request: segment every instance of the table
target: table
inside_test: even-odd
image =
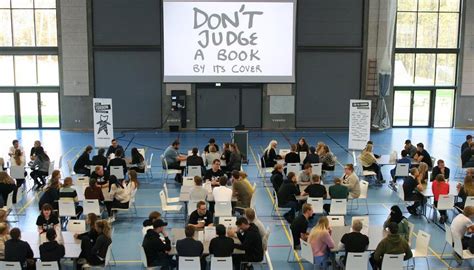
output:
[[[171,231],[169,238],[174,240],[175,243],[176,241],[177,240],[184,239],[185,235],[184,228],[172,228]],[[203,243],[204,249],[203,253],[204,255],[208,255],[209,253],[209,249],[210,241],[204,241]],[[176,255],[177,253],[175,245],[172,240],[172,248],[170,252],[169,251],[169,255]],[[245,251],[237,249],[234,249],[234,254],[245,254]],[[240,240],[237,238],[231,238],[233,239],[235,244],[240,244]],[[196,232],[194,238],[196,240],[198,236],[198,232]]]
[[[382,225],[371,225],[368,229],[369,245],[367,249],[369,251],[374,251],[377,247],[380,242],[388,233],[384,229]],[[339,249],[339,244],[344,234],[351,232],[351,226],[341,226],[339,227],[331,227],[332,233],[331,235],[336,247],[330,250],[333,252],[337,252],[344,251]]]
[[[190,199],[190,192],[194,186],[182,186],[180,191],[179,200],[181,202],[187,203]],[[209,192],[206,200],[209,202],[213,202],[214,200],[212,192]],[[237,199],[236,197],[232,197],[232,201],[236,203]]]
[[[377,157],[377,162],[380,166],[389,165],[396,165],[396,160],[391,161],[390,159],[390,155],[381,155],[378,159]],[[411,161],[411,165],[418,165],[419,163],[420,162],[414,161],[412,158]]]

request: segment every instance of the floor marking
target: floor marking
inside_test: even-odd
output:
[[[291,246],[290,247],[294,244],[290,242],[290,240],[289,233],[286,225],[283,220],[282,218],[280,221],[284,230],[286,236]],[[304,267],[300,258],[299,257],[298,253],[295,251],[293,251],[295,258],[297,261],[299,265],[301,270],[304,270]],[[274,204],[274,200],[272,196],[270,191],[266,185],[265,190],[267,191],[267,195],[268,195],[272,203],[272,208]],[[258,165],[258,162],[252,147],[249,143],[249,147],[254,160]],[[276,210],[277,215],[281,218],[281,214],[280,214],[279,210]]]

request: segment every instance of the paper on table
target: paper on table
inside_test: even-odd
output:
[[[202,242],[204,241],[204,231],[198,231],[198,240]]]
[[[209,227],[205,227],[204,230],[204,238],[206,242],[210,241],[214,238],[216,237],[216,231],[215,227],[211,226]]]

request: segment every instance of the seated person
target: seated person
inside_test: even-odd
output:
[[[413,205],[407,207],[408,212],[413,215],[418,215],[417,210],[416,210],[418,207],[423,205],[423,201],[425,200],[424,196],[418,192],[424,189],[421,183],[415,178],[419,173],[418,174],[418,169],[414,168],[413,168],[411,169],[410,170],[410,176],[406,178],[405,179],[403,185],[404,193],[405,197],[405,201],[414,201]]]
[[[335,167],[336,160],[335,156],[330,150],[328,145],[323,145],[319,155],[320,161],[322,164],[322,170],[325,171],[334,171]]]
[[[89,265],[96,266],[105,264],[105,259],[109,245],[112,244],[110,223],[105,220],[98,220],[95,224],[95,228],[98,235],[94,245],[89,241],[81,241],[81,254],[83,254],[85,259]]]
[[[443,175],[444,174],[438,174],[435,179],[436,179],[432,184],[432,188],[434,203],[434,205],[437,209],[438,205],[439,197],[441,195],[448,195],[449,193],[450,187],[449,183],[447,183]],[[440,218],[439,221],[442,225],[443,224],[448,220],[447,210],[438,210],[440,214]]]
[[[0,222],[0,260],[3,261],[5,257],[5,242],[10,239],[9,232],[9,228],[10,226],[5,222]]]
[[[226,176],[222,176],[219,178],[219,182],[220,186],[214,187],[212,191],[213,196],[215,202],[224,201],[231,201],[233,193],[232,189],[231,189],[226,186],[228,180]]]
[[[210,166],[213,162],[216,159],[220,161],[220,153],[218,153],[218,151],[215,146],[210,146],[209,149],[210,152],[205,154],[205,164],[206,166]]]
[[[93,147],[89,145],[85,149],[83,153],[79,157],[76,161],[74,165],[74,172],[80,174],[82,174],[88,176],[90,175],[90,169],[87,167],[91,165],[90,154],[92,151]]]
[[[423,162],[427,164],[429,168],[432,168],[433,166],[430,154],[424,149],[424,144],[422,143],[418,143],[417,146],[417,151],[414,157],[412,158],[418,162]]]
[[[108,187],[108,183],[109,177],[108,173],[104,172],[104,168],[107,168],[97,165],[99,166],[96,166],[94,171],[91,175],[90,178],[95,178],[97,183],[100,187]]]
[[[161,219],[161,213],[157,211],[153,211],[149,213],[148,219],[147,219],[143,221],[143,227],[151,227],[152,230],[153,223],[155,220],[160,219]]]
[[[60,199],[69,199],[75,202],[75,207],[77,218],[81,215],[83,211],[83,207],[79,205],[79,201],[78,196],[76,191],[72,186],[72,178],[70,177],[65,177],[63,185],[60,189],[59,194]]]
[[[284,175],[283,177],[284,169],[282,164],[276,164],[274,167],[274,169],[270,178],[273,188],[275,192],[278,192],[280,187],[282,184],[284,180]]]
[[[389,234],[379,243],[375,251],[371,256],[369,260],[371,265],[373,269],[380,269],[381,267],[383,258],[385,254],[404,254],[404,259],[405,261],[413,257],[413,254],[409,245],[407,241],[398,234],[398,225],[393,222],[388,225],[388,230]]]
[[[264,249],[265,250],[267,246],[267,241],[269,240],[265,238],[266,233],[266,229],[264,225],[256,216],[255,210],[252,208],[245,208],[244,211],[244,217],[249,221],[247,222],[252,223],[256,225],[259,231],[260,235],[262,239],[262,242]]]
[[[240,240],[240,244],[235,244],[234,247],[241,250],[245,251],[245,255],[234,255],[233,258],[234,265],[236,269],[240,269],[240,262],[260,262],[263,260],[264,250],[263,252],[262,240],[260,234],[256,225],[252,223],[249,223],[247,219],[243,217],[237,218],[236,224],[239,230],[237,233],[230,231],[230,236],[237,235],[238,239]],[[247,264],[243,269],[248,269],[250,268]]]
[[[292,144],[290,147],[290,152],[286,154],[284,159],[286,164],[291,163],[300,163],[300,157],[298,153],[296,151],[297,148],[295,144]]]
[[[104,156],[105,154],[105,150],[104,148],[100,148],[97,155],[93,156],[92,160],[91,165],[100,166],[101,166],[104,168],[106,168],[108,163],[108,161],[106,157]]]
[[[404,217],[402,212],[398,205],[395,205],[391,207],[391,211],[387,219],[384,223],[383,225],[384,229],[386,229],[390,223],[395,222],[398,226],[398,234],[400,235],[408,242],[410,238],[409,224],[408,220]]]
[[[237,201],[235,206],[239,208],[245,208],[250,207],[250,203],[253,193],[254,192],[252,187],[246,178],[241,176],[239,171],[234,170],[232,173],[233,180],[232,183],[233,196],[237,198]]]
[[[429,170],[429,168],[427,164],[423,162],[420,162],[418,165],[417,170],[418,168],[418,174],[416,177],[417,181],[418,181],[422,184],[427,184],[428,180]]]
[[[124,158],[122,158],[123,154],[121,149],[117,149],[115,153],[115,158],[110,160],[109,162],[108,169],[109,174],[111,170],[109,169],[113,166],[122,166],[124,177],[126,174],[127,170],[127,166],[126,162]]]
[[[474,140],[471,139],[473,139],[472,135],[466,135],[466,140],[461,146],[461,156],[465,150],[470,147],[470,143]]]
[[[119,142],[115,139],[112,139],[111,144],[108,149],[106,155],[107,158],[110,158],[110,155],[113,154],[116,156],[114,157],[119,157],[123,158],[124,156],[124,150],[122,146],[117,143]],[[121,152],[120,153],[116,153],[117,150],[121,150]]]
[[[466,200],[468,196],[474,196],[474,180],[472,176],[470,175],[466,175],[464,179],[464,184],[458,183],[456,188],[458,193],[458,197],[462,200],[455,203],[455,206],[460,209],[464,209],[464,207]]]
[[[206,201],[208,193],[209,193],[208,190],[203,187],[202,178],[199,176],[195,176],[194,179],[195,186],[190,190],[190,201]]]
[[[432,183],[435,179],[437,175],[441,174],[443,175],[445,179],[449,179],[450,174],[450,170],[449,168],[445,166],[445,164],[444,160],[440,159],[438,159],[437,162],[437,166],[433,167],[430,180]]]
[[[172,256],[168,254],[171,249],[171,243],[165,230],[167,223],[160,219],[158,219],[153,222],[153,229],[148,230],[146,234],[142,243],[143,248],[147,259],[148,266],[151,267],[161,266],[163,270],[164,269],[174,269],[177,265],[176,261],[172,259]],[[164,240],[161,239],[163,236]]]
[[[296,145],[296,151],[297,153],[304,152],[308,153],[309,149],[309,146],[305,139],[306,138],[301,137]]]
[[[311,184],[305,188],[304,193],[303,195],[307,195],[310,197],[323,198],[327,198],[327,193],[326,188],[325,186],[321,184],[321,181],[320,176],[316,175],[313,175],[312,178],[312,184]]]
[[[126,209],[129,207],[130,195],[130,190],[122,185],[113,174],[110,178],[110,182],[108,190],[109,192],[110,200],[106,200],[104,201],[107,211],[109,218],[110,223],[116,220],[115,219],[112,212],[112,208],[121,208]]]
[[[308,183],[311,181],[312,173],[312,167],[310,163],[306,163],[303,168],[305,169],[299,174],[298,179],[298,183]]]
[[[13,228],[10,232],[10,239],[5,242],[5,261],[14,262],[20,262],[22,269],[35,269],[35,265],[34,256],[33,252],[28,242],[21,240],[21,232],[19,228]]]
[[[39,209],[41,210],[43,205],[46,204],[50,204],[54,209],[58,209],[58,205],[59,195],[60,184],[59,180],[56,179],[51,181],[41,197],[40,196],[39,205]]]
[[[308,244],[310,244],[313,252],[314,262],[315,266],[319,266],[321,268],[326,269],[326,264],[328,260],[330,254],[330,250],[334,248],[335,244],[331,236],[331,230],[329,226],[329,222],[327,216],[323,216],[319,218],[317,225],[312,228],[308,237]]]
[[[205,152],[206,154],[212,152],[210,148],[212,147],[216,148],[215,149],[217,153],[219,151],[219,147],[216,143],[215,139],[214,138],[210,138],[209,141],[209,143],[205,146],[204,150],[204,154]]]
[[[186,158],[186,165],[189,166],[199,166],[204,167],[204,162],[201,156],[198,155],[198,148],[194,147],[193,149],[192,147],[192,154]]]
[[[1,171],[0,172],[0,208],[4,207],[7,203],[9,194],[15,191],[16,187],[16,184],[15,179],[9,176],[7,172]]]
[[[98,217],[96,214],[92,213],[88,213],[87,216],[86,220],[86,224],[89,228],[89,230],[83,233],[79,234],[74,234],[74,238],[79,239],[82,241],[90,242],[91,246],[94,246],[98,236],[98,233],[96,227],[95,228],[97,219],[98,221]],[[82,253],[78,256],[81,258],[85,258],[87,252],[83,253]]]
[[[296,176],[293,172],[289,172],[287,178],[283,183],[280,188],[277,194],[279,206],[277,207],[290,208],[290,211],[289,211],[283,215],[286,220],[291,224],[295,217],[296,213],[300,209],[300,205],[295,196],[302,195],[297,184]]]
[[[407,151],[407,155],[408,154],[410,158],[414,158],[414,155],[415,157],[417,151],[417,147],[414,146],[411,142],[411,140],[407,139],[405,142],[403,151],[404,150]]]
[[[360,158],[361,164],[364,170],[372,171],[376,173],[377,179],[379,181],[383,181],[383,176],[381,172],[381,168],[379,164],[378,165],[377,160],[373,152],[373,145],[371,144],[367,144],[365,148],[362,152],[360,156]]]
[[[53,209],[51,205],[49,204],[44,204],[42,207],[41,212],[37,219],[36,224],[38,228],[38,231],[40,234],[45,232],[50,229],[59,229],[59,221],[56,215],[53,214]]]
[[[188,224],[193,226],[197,228],[202,228],[206,226],[212,226],[213,224],[213,217],[212,213],[208,210],[207,209],[206,203],[203,201],[199,201],[196,206],[196,210],[193,211],[190,216],[188,222]]]
[[[401,153],[401,158],[399,159],[397,159],[396,163],[399,163],[408,164],[408,168],[410,168],[411,164],[411,160],[409,156],[409,152],[406,150],[402,150]],[[395,172],[396,174],[396,167],[392,169],[391,168],[390,173],[392,177],[392,181],[390,182],[390,186],[395,187],[396,181]]]
[[[231,238],[226,236],[226,228],[223,224],[218,224],[216,227],[216,233],[217,237],[213,238],[210,242],[209,247],[209,254],[214,256],[215,257],[228,257],[232,256],[234,249],[234,240]]]
[[[342,185],[342,180],[339,178],[335,178],[334,181],[334,185],[330,186],[329,189],[329,194],[331,199],[347,199],[349,195],[349,191],[347,186]],[[324,204],[323,207],[325,211],[329,214],[330,212],[330,204]]]
[[[41,244],[39,248],[40,252],[40,257],[41,261],[46,262],[51,262],[56,261],[59,267],[60,263],[60,260],[64,257],[65,253],[65,249],[64,245],[60,244],[56,241],[57,234],[55,229],[48,229],[46,232],[46,238],[48,241]]]
[[[135,147],[131,149],[131,161],[132,167],[129,169],[135,171],[138,173],[144,173],[145,171],[146,163],[144,157],[140,153],[137,148],[136,149]]]
[[[176,245],[177,256],[190,257],[201,257],[201,270],[206,270],[206,261],[203,255],[204,247],[202,242],[194,239],[195,227],[191,225],[187,225],[185,228],[185,234],[186,238],[177,240]]]
[[[469,147],[464,150],[461,156],[462,166],[464,168],[474,167],[474,142],[470,142]]]
[[[309,152],[303,162],[303,164],[309,163],[311,164],[315,164],[320,162],[319,157],[319,156],[316,152],[316,148],[312,146],[309,148]]]
[[[351,164],[346,164],[344,167],[344,174],[342,177],[342,185],[346,186],[348,188],[351,198],[357,198],[359,197],[361,192],[360,187],[359,179],[356,173],[354,173],[354,166]]]
[[[290,226],[291,232],[293,236],[293,246],[295,250],[300,250],[301,248],[300,239],[307,241],[309,235],[308,230],[309,223],[309,219],[313,217],[313,210],[311,205],[309,204],[303,204],[301,212],[301,215],[300,215],[294,219]]]
[[[211,168],[205,172],[204,177],[204,181],[208,181],[206,180],[217,182],[220,177],[224,175],[224,173],[222,169],[221,171],[220,164],[221,164],[220,159],[214,159],[212,162]]]
[[[182,155],[179,154],[178,149],[179,151],[180,142],[176,140],[174,141],[173,141],[172,145],[168,146],[164,152],[163,157],[163,167],[165,170],[165,165],[164,161],[166,161],[167,169],[176,169],[181,171],[181,173],[176,174],[175,178],[175,182],[182,183],[182,173],[185,168],[180,165],[180,162],[186,160],[187,158],[186,156]]]
[[[104,200],[104,196],[102,190],[102,188],[97,184],[97,180],[94,178],[90,178],[89,182],[89,186],[85,188],[84,195],[85,199],[90,200],[99,200],[99,202],[103,202]]]
[[[277,146],[277,142],[276,140],[272,140],[264,151],[263,155],[261,158],[261,163],[262,167],[270,167],[270,168],[275,166],[277,158],[276,148]]]
[[[360,219],[356,219],[352,224],[352,232],[344,234],[340,241],[339,248],[345,250],[345,256],[341,257],[344,267],[346,264],[346,259],[349,252],[361,253],[366,251],[368,247],[369,243],[369,237],[361,233],[361,231],[363,228],[363,224]]]
[[[466,206],[464,209],[462,214],[458,214],[453,220],[451,224],[451,230],[453,237],[460,239],[462,243],[463,249],[467,249],[469,247],[469,243],[472,237],[470,236],[474,231],[474,226],[473,222],[474,216],[474,206]]]

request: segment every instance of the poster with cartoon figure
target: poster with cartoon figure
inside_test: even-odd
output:
[[[108,147],[112,139],[114,138],[113,133],[113,127],[112,104],[112,99],[102,98],[93,98],[93,107],[94,119],[93,123],[94,127],[94,135],[95,147]]]

